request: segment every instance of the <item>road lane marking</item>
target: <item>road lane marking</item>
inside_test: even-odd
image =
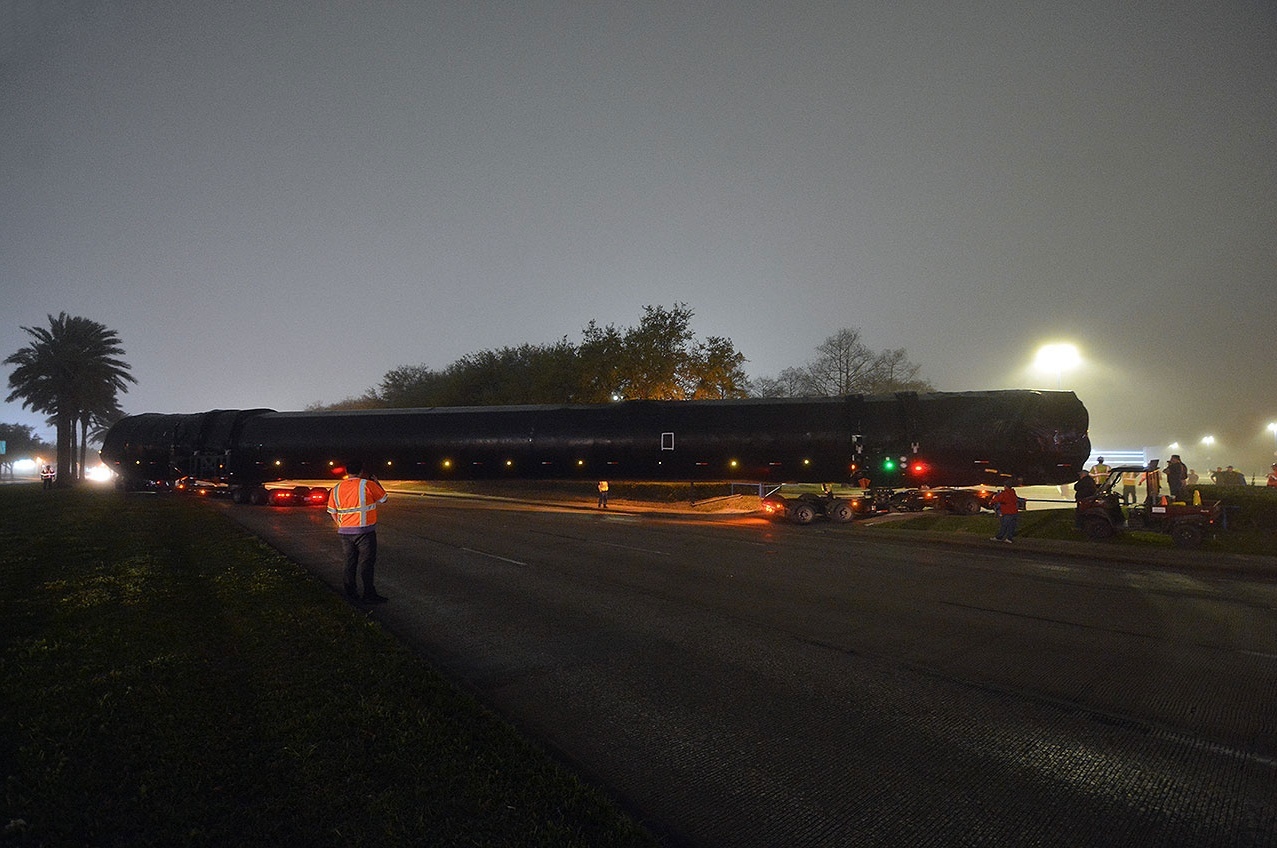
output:
[[[462,551],[493,559],[521,566],[527,566],[529,563],[501,556],[487,552],[467,547],[459,547]]]
[[[588,543],[627,550],[646,553],[663,556],[670,556],[669,552],[633,546],[624,544],[599,541],[586,540]]]

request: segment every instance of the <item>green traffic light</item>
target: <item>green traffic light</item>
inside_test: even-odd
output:
[[[891,459],[885,459],[883,466],[884,471],[894,471],[896,467],[895,461]]]

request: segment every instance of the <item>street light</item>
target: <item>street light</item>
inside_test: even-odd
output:
[[[1081,357],[1076,346],[1070,343],[1052,343],[1041,346],[1035,355],[1034,366],[1039,371],[1057,374],[1057,389],[1062,388],[1062,375],[1064,370],[1076,368],[1081,363]]]
[[[1274,446],[1276,450],[1277,448],[1277,422],[1272,422],[1267,425],[1267,429],[1273,433],[1274,437]],[[1274,454],[1277,455],[1277,449]]]
[[[1212,460],[1211,449],[1215,443],[1215,437],[1211,435],[1207,435],[1201,438],[1201,444],[1205,447],[1206,457],[1206,463],[1209,469],[1209,464]]]

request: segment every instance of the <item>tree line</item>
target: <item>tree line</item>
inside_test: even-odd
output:
[[[902,348],[876,352],[866,345],[858,329],[846,328],[825,339],[809,362],[782,370],[777,376],[751,379],[743,369],[747,360],[730,339],[713,335],[699,340],[692,328],[693,311],[683,302],[670,307],[645,305],[640,322],[629,328],[589,321],[578,344],[565,337],[552,344],[527,344],[469,353],[441,370],[422,365],[395,367],[363,395],[334,403],[311,405],[311,410],[531,404],[603,403],[624,399],[692,400],[761,397],[833,396],[932,390]],[[49,317],[49,327],[21,327],[33,340],[3,361],[16,368],[10,373],[8,403],[21,398],[24,407],[47,415],[55,429],[59,486],[82,479],[87,445],[123,415],[118,396],[134,382],[118,334],[98,322],[64,313]]]
[[[624,399],[693,400],[756,397],[763,398],[831,396],[933,390],[931,384],[919,377],[920,366],[909,361],[903,348],[877,352],[867,346],[858,329],[846,328],[825,339],[809,362],[785,369],[776,376],[751,379],[744,369],[747,360],[728,337],[714,336],[699,340],[692,328],[693,310],[679,302],[670,308],[646,305],[638,325],[625,328],[588,322],[577,345],[565,337],[552,344],[505,347],[468,354],[440,370],[423,365],[400,366],[387,372],[379,384],[362,395],[334,403],[311,405],[311,410],[577,403],[602,403]]]
[[[14,458],[22,459],[39,457],[50,458],[56,454],[56,447],[45,443],[35,432],[33,428],[27,425],[0,423],[0,440],[5,446],[4,454],[0,454],[0,480],[7,476],[12,477]]]
[[[583,330],[581,343],[575,345],[565,337],[552,344],[526,344],[470,353],[440,371],[423,365],[398,367],[386,373],[381,382],[362,396],[323,408],[361,408],[580,403],[603,403],[620,399],[692,400],[747,397],[749,381],[743,369],[746,360],[729,339],[713,336],[698,341],[691,327],[693,312],[685,303],[670,307],[646,306],[639,324],[626,328],[590,322]]]

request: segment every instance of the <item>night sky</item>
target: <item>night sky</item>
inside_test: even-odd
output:
[[[359,395],[403,364],[441,369],[471,351],[579,340],[587,322],[634,326],[646,305],[688,304],[697,336],[731,337],[757,378],[806,362],[829,334],[855,326],[873,349],[902,348],[940,391],[1025,387],[1074,389],[1090,409],[1096,445],[1160,449],[1175,440],[1190,464],[1265,469],[1274,452],[1277,231],[1277,7],[1269,0],[1202,2],[670,2],[377,2],[0,0],[0,358],[30,342],[23,330],[63,311],[99,321],[119,333],[138,384],[120,399],[128,413],[258,407],[292,410]],[[1061,375],[1031,369],[1037,346],[1053,340],[1077,344],[1084,364]],[[16,404],[0,405],[0,422],[37,425],[52,440],[40,417]]]

